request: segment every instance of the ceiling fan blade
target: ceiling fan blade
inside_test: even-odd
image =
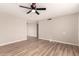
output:
[[[30,9],[32,8],[30,8],[25,6],[21,6],[21,4],[19,7]]]
[[[33,10],[31,10],[26,13],[28,14]]]
[[[39,15],[39,14],[36,10],[35,13]]]
[[[46,10],[46,8],[36,8],[36,10]]]

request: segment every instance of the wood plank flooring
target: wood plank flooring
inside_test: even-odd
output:
[[[33,38],[28,40],[27,40],[15,43],[3,46],[0,46],[0,55],[3,56],[79,56],[79,47],[77,46],[69,45],[56,42],[50,42],[46,40],[44,40],[38,39],[38,40],[34,38],[33,40]]]

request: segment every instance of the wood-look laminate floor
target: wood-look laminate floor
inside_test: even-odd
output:
[[[0,55],[3,56],[79,56],[79,47],[71,45],[64,44],[55,42],[50,42],[45,40],[37,39],[39,40],[33,39],[28,39],[30,40],[26,40],[21,42],[14,43],[9,45],[3,46],[0,47]]]

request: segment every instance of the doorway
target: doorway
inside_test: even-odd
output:
[[[28,21],[27,26],[27,37],[28,41],[30,39],[38,39],[39,35],[39,24],[37,23],[29,23]]]

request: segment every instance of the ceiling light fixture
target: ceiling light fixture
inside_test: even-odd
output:
[[[32,10],[32,12],[35,12],[35,10]]]
[[[37,11],[40,10],[46,10],[46,8],[39,8],[35,6],[37,6],[36,3],[32,3],[30,6],[30,7],[20,5],[19,7],[26,8],[27,9],[31,9],[26,13],[28,14],[32,12],[34,12],[38,15],[41,14]]]

